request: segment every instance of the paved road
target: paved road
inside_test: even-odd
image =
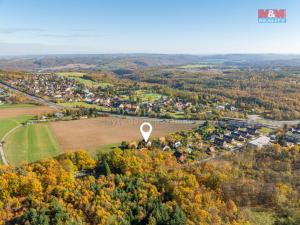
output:
[[[6,138],[13,132],[17,129],[23,125],[19,125],[15,127],[6,133],[0,141],[0,152],[1,158],[4,164],[5,165],[9,165],[8,161],[5,156],[4,150],[4,146],[3,142],[4,143]]]
[[[11,86],[0,81],[0,87],[3,87],[8,89],[16,93],[23,95],[36,102],[41,104],[46,105],[56,110],[60,110],[64,109],[64,107],[56,104],[54,103],[32,95],[19,90]]]

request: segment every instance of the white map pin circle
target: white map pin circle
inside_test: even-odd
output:
[[[140,127],[140,131],[145,141],[146,142],[147,142],[152,132],[152,125],[150,123],[146,122],[145,122],[143,123],[142,123]],[[144,126],[148,126],[150,128],[148,129],[150,130],[146,131],[143,130]]]

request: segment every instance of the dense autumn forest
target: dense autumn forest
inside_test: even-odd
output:
[[[220,68],[201,70],[182,70],[173,67],[169,68],[154,68],[140,69],[122,76],[133,80],[161,84],[179,90],[189,91],[191,96],[194,96],[196,92],[199,95],[215,96],[222,100],[230,101],[233,105],[245,112],[259,114],[266,118],[281,120],[300,119],[300,85],[300,79],[299,74],[292,69],[283,69],[276,71],[267,69],[259,70],[221,69]]]
[[[117,149],[107,154],[101,154],[96,161],[84,152],[66,153],[55,158],[21,166],[17,168],[2,166],[0,172],[0,219],[2,224],[150,224],[234,224],[258,224],[295,225],[300,223],[299,189],[300,185],[300,153],[299,146],[291,148],[275,146],[261,150],[250,150],[226,156],[221,160],[215,160],[209,161],[202,165],[188,165],[178,163],[171,152],[164,152],[156,150],[125,150]]]

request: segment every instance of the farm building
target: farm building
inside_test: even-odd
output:
[[[270,138],[266,136],[260,136],[262,137],[258,137],[257,139],[250,141],[248,145],[253,148],[261,148],[269,145],[270,143]]]

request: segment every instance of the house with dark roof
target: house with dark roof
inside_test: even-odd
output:
[[[248,132],[243,130],[239,130],[240,135],[245,138],[251,138],[251,136]]]
[[[292,132],[295,134],[300,134],[300,129],[292,129]]]
[[[252,135],[253,135],[257,134],[257,130],[256,129],[251,127],[247,127],[247,132]]]
[[[232,132],[231,134],[235,140],[243,142],[244,141],[246,140],[241,136],[242,135],[238,132]]]
[[[175,151],[173,155],[175,156],[178,161],[183,162],[185,158],[184,154],[182,152],[176,151]]]
[[[220,137],[216,134],[211,134],[213,135],[209,135],[205,136],[205,140],[207,141],[214,140],[214,139]]]
[[[285,135],[285,140],[289,142],[291,142],[295,144],[300,143],[300,134],[289,131],[289,133],[288,131]]]
[[[230,104],[226,104],[225,107],[225,109],[230,111],[234,111],[237,109],[235,107]]]
[[[226,143],[230,143],[234,142],[234,140],[233,136],[229,135],[224,135],[223,138],[225,142],[226,140]]]
[[[229,125],[228,128],[228,130],[232,131],[236,131],[240,129],[240,126],[236,125]]]
[[[226,142],[224,139],[219,138],[215,138],[214,141],[214,143],[218,146],[225,147],[227,143]]]

